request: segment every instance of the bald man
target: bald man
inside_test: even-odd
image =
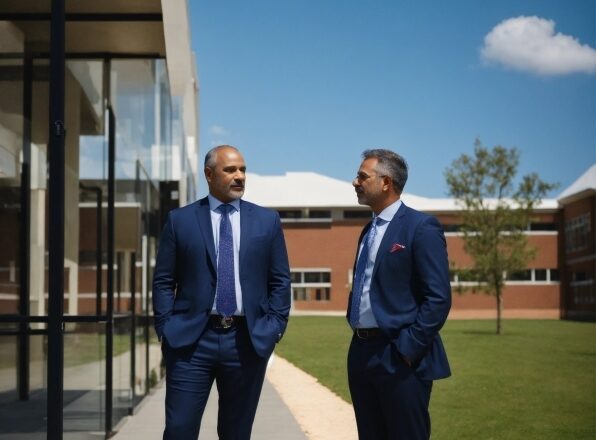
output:
[[[161,236],[153,283],[153,302],[156,331],[161,340],[166,366],[166,424],[163,439],[197,439],[205,406],[214,380],[219,394],[218,432],[220,440],[236,440],[249,439],[264,378],[268,358],[285,331],[290,307],[290,274],[286,247],[278,213],[242,200],[246,178],[246,163],[239,150],[233,146],[221,145],[207,152],[204,170],[209,189],[208,196],[194,203],[170,212]]]

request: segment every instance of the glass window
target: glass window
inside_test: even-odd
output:
[[[443,224],[442,227],[443,225],[444,232],[456,232],[460,231],[461,227],[461,225],[457,224]]]
[[[292,289],[293,293],[293,299],[297,301],[305,301],[309,299],[307,296],[307,292],[306,288],[296,287]]]
[[[304,274],[305,280],[304,278],[305,283],[317,283],[321,282],[321,274],[318,272],[305,272]]]
[[[296,301],[327,301],[330,299],[331,291],[331,287],[330,270],[321,271],[313,270],[305,270],[297,271],[295,270],[291,272],[293,299]]]
[[[344,210],[343,215],[344,219],[371,219],[372,217],[372,212],[369,210]]]
[[[330,219],[331,217],[331,211],[329,210],[310,210],[309,213],[309,218],[318,219]]]
[[[472,269],[463,269],[457,271],[457,276],[459,281],[462,282],[462,281],[467,282],[473,282],[478,280],[478,277],[476,272]]]
[[[536,269],[534,270],[535,276],[535,281],[546,281],[547,279],[547,270],[545,269]]]
[[[565,225],[565,242],[566,252],[568,253],[580,251],[586,249],[590,243],[591,221],[590,213],[586,213],[568,220]]]
[[[26,121],[23,117],[23,106],[24,68],[22,60],[14,60],[6,59],[0,61],[0,94],[2,102],[0,109],[0,232],[0,289],[0,313],[17,314],[20,286],[20,237],[23,232],[21,221],[23,210],[21,206],[22,193],[29,194],[29,188],[24,187],[21,177],[21,172],[23,165],[23,141]]]
[[[302,211],[300,210],[278,210],[281,219],[295,219],[302,218]]]
[[[531,223],[529,229],[532,231],[557,231],[558,229],[557,224],[555,223]]]
[[[524,271],[519,271],[513,272],[509,274],[508,275],[507,279],[511,281],[531,281],[531,270],[522,270]]]
[[[574,304],[579,305],[585,305],[593,307],[596,302],[596,291],[593,278],[588,278],[581,281],[573,281],[570,283],[571,293],[573,300]]]
[[[318,301],[329,301],[330,297],[330,289],[328,288],[318,288],[320,289],[316,289],[315,300]]]
[[[559,270],[557,269],[550,269],[550,281],[558,281],[560,280],[559,275]]]

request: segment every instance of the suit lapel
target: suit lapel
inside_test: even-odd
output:
[[[212,267],[216,268],[216,257],[213,236],[213,231],[211,223],[211,217],[208,199],[206,197],[198,201],[196,212],[199,229],[201,232]]]
[[[243,264],[248,246],[251,239],[251,228],[253,217],[253,211],[252,206],[246,203],[242,200],[240,200],[240,238],[239,261],[239,269],[243,268]]]
[[[361,232],[358,242],[356,250],[355,258],[353,266],[353,276],[355,276],[356,269],[359,253],[360,247],[363,239],[366,235],[370,228],[372,224],[372,221],[369,221],[365,226]]]
[[[403,217],[408,209],[402,200],[402,203],[393,218],[390,222],[386,230],[379,247],[377,253],[375,260],[375,264],[373,270],[372,278],[374,278],[378,269],[379,265],[383,258],[389,253],[388,250],[390,247],[391,242],[395,236],[399,231],[403,225],[402,217]]]

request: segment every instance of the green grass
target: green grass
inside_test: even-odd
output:
[[[503,335],[494,335],[495,323],[490,321],[449,321],[441,332],[448,354],[453,374],[451,378],[434,382],[431,404],[433,439],[510,440],[514,439],[575,440],[596,438],[596,324],[561,321],[507,320],[503,322]],[[351,334],[344,317],[292,317],[286,334],[276,350],[278,354],[319,379],[320,382],[350,402],[346,373],[346,356]]]
[[[64,335],[64,366],[67,367],[80,365],[92,362],[105,360],[106,344],[105,334],[87,333],[76,333]],[[0,340],[0,369],[17,369],[17,354],[16,337],[12,337],[8,340]],[[35,361],[46,360],[47,356],[47,347],[42,347],[43,340],[38,336],[34,336],[31,342],[32,348],[30,361]],[[113,338],[113,357],[117,356],[125,352],[130,350],[130,335],[123,335],[115,334]],[[138,344],[144,341],[137,341]]]
[[[67,334],[64,338],[64,363],[65,367],[80,365],[92,362],[101,361],[105,360],[106,346],[106,336],[103,334]],[[125,335],[115,334],[113,337],[113,356],[115,357],[127,351],[130,351],[130,335]]]

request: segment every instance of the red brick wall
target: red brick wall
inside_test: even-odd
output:
[[[343,220],[330,223],[284,223],[283,227],[289,254],[291,268],[329,268],[331,272],[331,301],[294,301],[295,310],[345,311],[349,294],[348,271],[353,267],[358,237],[366,221],[362,220],[347,221]],[[560,289],[558,284],[546,284],[539,285],[508,285],[504,292],[504,309],[524,309],[549,310],[558,313],[560,300]],[[554,269],[558,267],[557,235],[547,231],[544,235],[529,235],[529,243],[538,249],[536,256],[528,268],[537,268]],[[495,308],[495,301],[493,297],[481,293],[475,294],[470,293],[458,294],[454,288],[453,310],[490,310]],[[447,240],[449,259],[459,267],[469,267],[473,261],[463,250],[463,238],[458,235],[448,234]],[[439,218],[442,222],[456,224],[460,220],[454,215]],[[546,215],[541,221],[557,221]]]
[[[291,268],[304,268],[315,267],[331,269],[331,294],[330,301],[297,301],[294,306],[299,310],[345,310],[349,293],[348,276],[348,271],[353,267],[358,237],[366,221],[353,221],[355,222],[312,223],[305,224],[297,223],[284,223],[284,233],[287,245]]]

